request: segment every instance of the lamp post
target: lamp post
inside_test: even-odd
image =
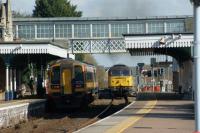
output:
[[[193,3],[194,9],[194,45],[193,49],[194,53],[193,57],[194,59],[194,76],[193,85],[195,92],[195,125],[196,123],[195,128],[196,133],[200,133],[200,101],[200,81],[199,83],[200,75],[200,0],[189,0]]]

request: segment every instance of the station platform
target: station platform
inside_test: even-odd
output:
[[[3,101],[0,101],[0,128],[5,128],[10,126],[14,126],[14,125],[19,123],[22,122],[26,121],[30,118],[33,117],[37,117],[42,116],[45,112],[45,106],[46,100],[44,99],[24,99],[22,100]]]
[[[194,102],[192,101],[176,100],[165,100],[159,101],[156,100],[152,101],[136,101],[132,103],[124,109],[110,116],[95,123],[77,131],[75,132],[80,133],[148,133],[193,133],[195,128],[194,111]]]

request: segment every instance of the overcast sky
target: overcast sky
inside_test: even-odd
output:
[[[83,17],[133,17],[140,16],[138,17],[159,16],[183,15],[192,15],[192,5],[189,0],[70,0],[73,4],[77,5],[78,9],[79,10],[83,12]],[[95,55],[95,59],[100,60],[98,63],[105,66],[110,66],[117,63],[123,63],[130,66],[134,65],[134,66],[138,63],[143,61],[146,63],[150,63],[149,59],[145,59],[140,57],[132,57],[128,54],[121,56],[123,55],[117,54],[119,55]],[[12,4],[12,9],[16,11],[19,11],[23,13],[32,14],[32,10],[34,9],[35,1],[36,0],[11,0]],[[162,59],[165,60],[163,57],[157,57],[158,60]]]
[[[177,15],[192,15],[192,5],[189,0],[71,0],[72,3],[78,6],[78,10],[84,11],[83,12],[83,17],[111,17],[109,16],[116,17],[122,17],[149,16],[156,16]],[[35,4],[35,0],[11,0],[12,2],[12,8],[17,11],[24,12],[31,14]]]

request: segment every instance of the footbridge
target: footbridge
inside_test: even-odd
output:
[[[14,40],[23,42],[24,41],[50,41],[62,46],[68,49],[68,53],[110,53],[129,52],[126,50],[130,49],[130,43],[125,43],[124,36],[128,34],[134,36],[134,48],[138,49],[139,47],[148,49],[153,48],[178,47],[190,47],[192,40],[192,34],[188,35],[184,34],[192,31],[192,16],[175,16],[173,17],[160,17],[138,18],[14,18],[13,20]],[[161,39],[165,39],[167,41],[167,45],[160,45],[158,43]],[[191,39],[189,43],[188,41],[189,37]],[[179,35],[178,39],[176,35]]]

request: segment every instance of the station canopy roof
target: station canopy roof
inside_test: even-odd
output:
[[[9,54],[49,54],[60,57],[65,58],[66,58],[68,53],[67,49],[60,46],[56,45],[52,42],[42,42],[34,41],[26,42],[28,41],[20,42],[22,41],[17,42],[13,41],[15,42],[0,42],[0,54],[4,55]]]
[[[124,34],[125,41],[126,45],[126,49],[135,49],[152,48],[168,48],[189,47],[193,46],[193,34],[191,33],[180,33],[172,34],[172,33],[170,34],[135,34]]]

